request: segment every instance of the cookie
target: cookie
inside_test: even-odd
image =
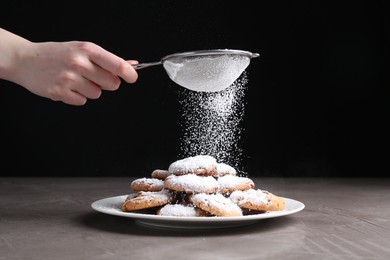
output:
[[[208,212],[213,215],[222,217],[235,216],[243,216],[241,208],[230,200],[219,193],[215,194],[210,194],[200,193],[192,195],[192,200],[193,204],[203,210]]]
[[[209,213],[197,207],[191,206],[192,205],[174,204],[168,204],[158,209],[157,213],[157,215],[166,216],[189,217],[194,217],[207,216],[211,215]]]
[[[231,166],[227,164],[223,163],[217,163],[216,171],[214,177],[219,177],[227,175],[231,175],[235,176],[237,175],[237,171]]]
[[[201,176],[194,174],[188,174],[184,175],[179,176],[173,175],[168,176],[164,181],[164,188],[175,191],[179,192],[194,193],[213,193],[217,191],[218,185],[217,181],[214,177],[210,176]]]
[[[122,205],[122,211],[131,212],[129,211],[134,211],[163,206],[170,203],[173,199],[171,194],[166,190],[161,190],[163,191],[153,192],[148,192],[142,191],[138,192],[135,196],[133,195],[129,195],[126,199],[124,203]]]
[[[155,178],[147,178],[146,177],[142,178],[136,179],[131,182],[130,188],[134,191],[160,191],[164,188],[164,184],[163,180]]]
[[[279,211],[285,209],[285,201],[283,198],[266,191],[258,189],[257,190],[253,189],[242,191],[235,191],[230,194],[229,199],[242,208],[253,210],[262,211]]]
[[[215,158],[211,156],[207,155],[196,155],[198,156],[189,157],[175,161],[168,167],[168,171],[176,175],[194,174],[201,175],[210,176],[215,175],[217,167],[217,162]]]
[[[162,179],[160,180],[165,180],[165,178],[172,174],[167,170],[158,169],[154,170],[151,174],[151,177],[153,178]]]
[[[224,175],[226,176],[219,177],[217,181],[218,183],[219,189],[218,187],[218,192],[223,193],[230,193],[237,190],[244,191],[255,187],[255,185],[253,181],[249,178],[230,175]]]

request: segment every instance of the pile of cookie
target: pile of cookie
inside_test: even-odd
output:
[[[255,183],[248,177],[239,176],[234,168],[227,164],[219,162],[213,157],[208,155],[197,155],[178,160],[169,165],[167,170],[157,169],[152,172],[150,177],[145,177],[136,179],[131,182],[130,187],[134,193],[127,196],[122,205],[122,211],[127,212],[135,212],[153,214],[167,216],[190,217],[213,217],[241,216],[255,214],[259,214],[271,211],[279,211],[285,209],[285,200],[281,197],[267,191],[255,188]]]

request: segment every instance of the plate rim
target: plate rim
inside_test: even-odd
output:
[[[160,221],[176,223],[195,222],[199,223],[228,222],[237,222],[254,221],[264,219],[279,217],[290,215],[302,211],[306,207],[304,203],[300,201],[290,198],[282,197],[286,202],[286,209],[279,211],[270,211],[265,213],[241,216],[213,217],[192,217],[170,216],[163,216],[152,214],[139,213],[127,212],[122,211],[119,207],[115,208],[111,206],[110,208],[108,204],[114,204],[124,200],[129,194],[125,194],[99,199],[91,203],[91,208],[98,212],[111,215],[130,218],[141,221]],[[295,207],[289,209],[289,207],[292,207],[295,203]]]

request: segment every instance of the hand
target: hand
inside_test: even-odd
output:
[[[13,35],[10,39],[9,43],[14,45],[6,47],[12,50],[5,55],[5,59],[8,63],[7,75],[2,77],[20,85],[33,93],[43,97],[73,105],[84,105],[88,99],[96,99],[100,97],[103,90],[113,91],[118,89],[121,83],[121,78],[129,83],[134,83],[138,77],[137,71],[130,65],[138,63],[137,61],[126,61],[95,44],[90,42],[71,41],[67,42],[48,42],[34,43],[17,36]],[[2,49],[2,44],[0,44],[0,52]]]
[[[129,64],[138,62],[132,61],[127,62],[93,43],[87,42],[77,42],[58,42],[32,43],[31,48],[21,61],[17,65],[20,72],[17,82],[35,94],[72,105],[84,105],[88,99],[96,99],[100,97],[103,90],[117,90],[121,82],[120,77],[129,83],[135,82],[138,76],[136,70]]]

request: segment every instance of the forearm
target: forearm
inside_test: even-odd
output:
[[[17,65],[22,56],[25,55],[31,42],[21,37],[1,28],[0,29],[0,78],[5,80],[14,81],[18,76],[16,75],[18,66]]]

